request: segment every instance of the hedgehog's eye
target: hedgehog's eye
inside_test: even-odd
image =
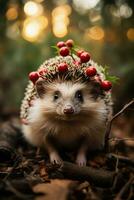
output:
[[[76,98],[81,102],[83,102],[83,96],[82,91],[78,90],[75,94],[75,98]]]
[[[58,92],[57,90],[54,94],[54,100],[57,100],[60,96],[59,90]]]

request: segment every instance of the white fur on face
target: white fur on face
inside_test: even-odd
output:
[[[75,100],[75,95],[76,91],[81,90],[82,90],[86,87],[85,86],[84,84],[77,83],[73,84],[70,82],[65,82],[61,83],[54,83],[49,84],[46,88],[46,92],[43,99],[40,100],[40,104],[42,111],[43,112],[47,115],[59,115],[59,117],[64,116],[64,112],[63,111],[65,106],[68,105],[72,106],[74,109],[74,114],[76,114],[80,112],[80,104],[79,102]],[[59,98],[56,100],[54,100],[54,93],[58,91],[59,93]]]
[[[69,105],[74,109],[74,115],[78,114],[80,111],[81,104],[75,97],[76,92],[79,90],[83,90],[85,87],[85,85],[83,84],[77,83],[73,84],[70,82],[64,82],[62,83],[58,83],[52,86],[53,91],[59,91],[60,95],[59,99],[57,101],[53,101],[53,102],[55,105],[56,110],[57,114],[61,116],[65,116],[63,111],[66,106]]]
[[[83,118],[91,118],[91,122],[95,117],[95,119],[100,118],[105,121],[106,115],[106,106],[103,99],[100,99],[94,100],[90,92],[91,88],[88,85],[80,83],[64,82],[60,83],[53,83],[47,85],[46,88],[46,93],[45,93],[43,98],[40,99],[40,98],[35,101],[34,106],[30,108],[30,112],[33,116],[37,115],[44,116],[46,119],[47,117],[51,120],[57,119],[60,120],[72,120],[83,121]],[[72,114],[68,116],[65,115],[63,111],[66,105],[68,105],[72,106],[74,110],[74,114]],[[75,95],[78,90],[82,91],[83,97],[83,102],[80,102],[77,98],[76,100]],[[58,99],[54,101],[54,95],[57,90],[60,94]]]

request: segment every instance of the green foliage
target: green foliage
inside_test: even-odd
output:
[[[103,66],[105,67],[102,67],[102,71],[104,74],[106,78],[106,80],[108,80],[114,84],[116,84],[119,79],[117,76],[113,76],[109,75],[109,68],[111,67],[107,66]]]
[[[51,49],[52,47],[55,51],[54,54],[57,55],[59,54],[59,48],[56,46],[51,46]]]

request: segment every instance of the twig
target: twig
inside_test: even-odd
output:
[[[74,59],[73,54],[70,55],[73,60],[74,61],[75,61],[75,57]]]
[[[114,172],[110,172],[105,170],[99,169],[100,170],[91,167],[85,166],[81,167],[75,164],[68,162],[63,162],[60,166],[50,165],[47,166],[47,170],[50,176],[52,175],[50,174],[54,175],[55,178],[67,178],[75,180],[87,181],[91,181],[93,183],[97,186],[104,187],[108,187],[112,186],[114,178],[116,173]],[[60,175],[62,174],[63,176]],[[52,169],[53,167],[53,171]]]
[[[124,141],[129,140],[134,141],[134,138],[123,138],[111,137],[113,138],[109,138],[109,140],[110,142],[115,141]]]
[[[118,170],[119,161],[119,157],[117,155],[116,160],[115,172],[118,173],[119,169]]]
[[[108,159],[115,160],[117,160],[118,159],[120,163],[124,163],[128,165],[134,166],[134,159],[123,156],[117,155],[115,154],[111,154],[111,153],[107,155]]]
[[[114,200],[120,200],[125,199],[123,197],[129,189],[131,185],[134,180],[134,177],[131,177],[127,183],[125,184],[117,195]]]
[[[134,103],[134,99],[133,99],[127,104],[117,113],[110,119],[108,120],[106,129],[105,134],[105,151],[107,152],[109,148],[109,143],[108,145],[110,133],[111,132],[112,122],[119,116],[130,106]]]

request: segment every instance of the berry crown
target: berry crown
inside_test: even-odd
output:
[[[38,71],[31,72],[29,75],[29,79],[34,83],[32,84],[36,84],[36,81],[40,78],[44,79],[44,81],[53,81],[54,77],[58,76],[62,76],[65,79],[69,78],[71,80],[76,76],[77,78],[81,78],[80,77],[86,81],[92,81],[96,83],[105,91],[111,91],[112,86],[112,82],[116,82],[117,78],[113,76],[110,76],[108,72],[108,68],[106,67],[99,66],[92,61],[91,60],[91,56],[87,51],[81,50],[75,47],[74,40],[70,39],[65,42],[63,41],[58,42],[54,47],[57,51],[60,56],[59,58],[61,62],[55,63],[52,65],[48,63],[48,67],[41,66],[38,70]],[[64,59],[64,58],[68,58],[69,59]]]

